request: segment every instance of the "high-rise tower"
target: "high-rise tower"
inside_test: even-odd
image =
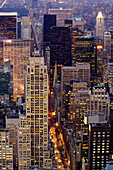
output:
[[[89,170],[96,169],[104,169],[108,163],[109,159],[109,152],[110,148],[109,150],[110,144],[111,127],[108,123],[102,122],[104,123],[100,122],[102,123],[94,123],[89,125],[89,157],[88,155],[89,166],[88,164],[89,168],[88,168]]]
[[[7,129],[2,129],[1,127],[0,132],[0,169],[5,169],[3,170],[7,169],[12,170],[13,168],[13,146],[14,145],[10,144],[9,139],[9,130]]]
[[[56,15],[54,15],[44,14],[44,18],[43,31],[43,41],[46,42],[50,42],[51,33],[50,29],[52,26],[56,26]]]
[[[50,61],[50,55],[47,54],[50,54],[50,44],[51,32],[51,28],[52,26],[56,26],[56,15],[54,15],[44,14],[44,18],[43,29],[43,49],[45,60],[46,65],[48,62],[48,57]]]
[[[110,32],[111,36],[111,58],[113,58],[113,30],[108,31]]]
[[[5,121],[6,119],[6,128],[9,129],[9,143],[12,143],[13,145],[13,166],[14,170],[18,170],[18,156],[17,143],[18,139],[17,141],[17,129],[19,121],[19,116],[17,115],[13,115],[9,114],[11,115],[7,115]]]
[[[56,62],[57,64],[57,69],[58,83],[62,82],[61,81],[61,67],[64,66],[70,66],[71,64],[71,49],[70,40],[71,42],[70,35],[70,28],[68,27],[52,27],[51,30],[51,42],[50,59],[50,71],[51,69],[50,74],[50,91],[52,92],[54,76],[55,64]]]
[[[52,165],[51,159],[49,159],[48,142],[48,79],[47,68],[48,67],[44,66],[44,58],[39,55],[39,54],[35,52],[33,56],[33,57],[30,58],[30,62],[28,66],[27,65],[26,82],[26,116],[28,119],[31,131],[31,165],[34,166],[41,168],[42,167],[46,167],[51,168],[51,163]]]
[[[103,48],[102,44],[97,44],[95,47],[95,62],[97,60],[96,68],[97,72],[96,70],[97,77],[97,81],[98,83],[101,82],[99,83],[103,82],[103,78],[104,74],[103,74],[105,67],[104,68],[103,54]]]
[[[104,18],[102,14],[102,12],[98,12],[98,14],[96,18],[96,36],[99,36],[102,40],[103,38],[103,34],[105,29],[104,26]]]
[[[9,60],[11,61],[11,65],[13,65],[13,100],[15,100],[16,101],[18,97],[24,97],[24,71],[26,68],[26,66],[29,61],[29,59],[32,53],[33,47],[33,40],[25,40],[19,39],[21,40],[4,40],[3,43],[3,54],[4,62]]]
[[[21,19],[21,38],[24,39],[31,39],[31,24],[30,17],[28,16],[23,16]]]
[[[76,65],[78,63],[90,63],[90,70],[91,76],[90,83],[91,87],[94,85],[96,80],[95,81],[96,67],[96,63],[97,63],[94,53],[94,37],[82,36],[78,37],[76,39],[76,46],[75,50],[76,52],[75,57],[75,61]],[[74,62],[74,57],[73,59],[73,64]]]
[[[64,26],[65,24],[65,19],[70,19],[71,21],[72,17],[72,9],[65,9],[59,8],[61,9],[49,9],[49,14],[56,15],[57,23],[56,25],[59,26]]]
[[[108,53],[106,53],[108,58],[111,58],[111,33],[106,31],[104,34],[104,49],[108,50],[106,52]]]
[[[80,30],[76,27],[74,27],[70,29],[71,31],[70,30],[71,34],[71,51],[72,61],[72,65],[77,64],[75,63],[76,59],[76,38],[80,36],[84,36],[86,34]]]
[[[0,12],[0,24],[1,22],[0,27],[0,39],[3,39],[1,40],[6,39],[16,39],[17,35],[17,12]]]

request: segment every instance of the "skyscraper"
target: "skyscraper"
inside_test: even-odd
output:
[[[96,66],[97,62],[95,58],[94,51],[94,37],[80,36],[82,37],[77,37],[76,40],[76,46],[75,50],[76,54],[75,59],[75,63],[89,63],[90,65],[91,80],[91,84],[90,84],[92,87],[95,82],[94,76],[96,75]]]
[[[84,115],[87,114],[92,115],[97,114],[95,115],[101,114],[99,115],[104,115],[106,120],[109,120],[110,110],[110,103],[109,94],[108,94],[105,86],[100,84],[100,85],[93,87],[92,95],[91,92],[88,90],[79,90],[78,92],[72,93],[71,92],[70,103],[70,115],[75,122],[75,132],[77,133],[85,128],[84,123]]]
[[[98,14],[96,18],[96,36],[100,37],[103,41],[103,36],[105,28],[104,25],[104,18],[102,14],[102,12],[98,12]]]
[[[18,97],[24,97],[24,71],[31,55],[33,50],[33,40],[4,40],[3,43],[3,53],[4,61],[11,61],[11,65],[13,65],[13,99],[16,101]]]
[[[31,24],[30,17],[29,16],[25,16],[21,18],[21,38],[24,39],[31,39]]]
[[[113,58],[113,30],[108,31],[110,32],[111,36],[111,58]]]
[[[75,60],[76,62],[76,38],[80,36],[84,36],[86,34],[77,28],[73,27],[71,29],[71,51],[72,61],[72,65],[76,65]]]
[[[68,91],[66,94],[66,84],[70,84],[70,81],[74,80],[75,81],[82,81],[87,82],[88,86],[90,86],[90,64],[77,63],[76,66],[77,67],[67,66],[69,67],[64,66],[66,67],[62,67],[61,86],[62,98],[61,102],[62,112],[62,116],[66,117],[65,116],[66,111],[67,113],[66,106],[66,96],[68,95]]]
[[[105,82],[108,82],[110,90],[110,94],[111,92],[113,95],[113,59],[109,59],[108,64],[108,66],[106,70],[105,77],[104,76],[105,80],[104,78]]]
[[[28,169],[31,164],[31,136],[29,123],[27,118],[25,117],[27,116],[21,115],[19,117],[18,135],[18,162],[19,166],[18,164],[18,169],[21,170],[25,169],[28,170]]]
[[[91,96],[90,92],[91,94],[90,90],[78,90],[78,92],[74,93],[75,94],[71,93],[70,102],[70,113],[69,113],[71,118],[74,122],[74,128],[75,134],[76,134],[80,133],[78,132],[85,129],[84,120],[84,115],[87,114],[90,109],[90,94]]]
[[[5,129],[0,129],[0,168],[1,170],[3,169],[7,169],[12,170],[13,168],[13,145],[9,143],[9,130]]]
[[[104,49],[108,50],[107,51],[107,57],[110,58],[111,58],[111,36],[110,32],[106,32],[108,31],[104,32]]]
[[[109,121],[110,109],[110,102],[109,95],[105,86],[105,84],[100,84],[98,85],[93,87],[92,94],[90,97],[90,107],[89,114],[104,114],[107,121],[108,119]]]
[[[103,82],[103,81],[104,73],[103,75],[104,67],[103,54],[103,48],[102,44],[97,44],[95,47],[95,57],[97,61],[96,67],[97,73],[97,81],[98,83],[101,82],[99,83]]]
[[[54,72],[55,68],[55,63],[57,66],[57,71],[58,79],[58,83],[62,82],[61,81],[61,67],[64,66],[70,66],[71,64],[71,54],[70,37],[70,28],[66,27],[52,27],[51,30],[51,41],[50,58],[50,89],[52,92],[53,84],[54,76],[55,70]]]
[[[0,29],[0,39],[4,40],[5,39],[16,39],[17,35],[17,13],[15,12],[0,12],[0,24],[1,22]]]
[[[6,94],[11,95],[11,91],[10,91],[12,87],[13,89],[13,85],[11,88],[11,80],[10,82],[11,78],[10,70],[5,70],[0,68],[0,81],[1,79],[0,84],[0,94]]]
[[[97,124],[96,123],[94,124],[90,124],[89,127],[89,155],[88,159],[89,165],[89,170],[102,169],[104,169],[106,166],[109,160],[109,154],[110,140],[110,136],[111,126],[107,123],[103,122],[102,124],[102,122]]]
[[[14,170],[18,170],[18,148],[17,150],[18,146],[17,148],[18,144],[17,135],[18,134],[17,131],[18,126],[19,122],[19,116],[17,115],[10,115],[6,116],[6,127],[9,131],[9,143],[12,143],[13,145],[13,166]]]
[[[51,168],[52,164],[52,160],[50,158],[49,160],[48,141],[48,79],[47,68],[48,67],[44,66],[44,58],[39,55],[39,54],[35,52],[33,55],[34,56],[30,58],[30,62],[28,66],[27,65],[26,82],[26,117],[28,120],[31,131],[31,165],[33,166],[40,167],[38,168],[44,167]]]
[[[46,42],[50,42],[51,34],[50,28],[54,26],[56,26],[56,15],[44,14],[44,18],[43,31],[43,38],[44,44]]]
[[[45,61],[46,65],[48,62],[50,64],[48,60],[48,53],[49,55],[49,61],[50,59],[50,45],[51,33],[51,29],[49,29],[53,26],[56,26],[56,15],[45,14],[44,17],[43,32],[43,48]]]
[[[3,66],[4,65],[3,58],[3,41],[1,39],[0,44],[0,66]]]
[[[61,9],[49,9],[49,14],[56,15],[56,18],[57,24],[55,25],[60,26],[64,26],[65,25],[65,21],[66,19],[70,19],[71,21],[72,17],[72,9],[65,9],[59,8]]]
[[[68,19],[65,19],[65,27],[72,27],[73,21]]]
[[[73,26],[74,28],[78,28],[79,30],[84,31],[84,22],[82,18],[74,18],[73,21]]]

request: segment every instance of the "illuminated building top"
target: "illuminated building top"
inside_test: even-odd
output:
[[[103,46],[101,45],[97,45],[97,49],[103,49]]]
[[[102,12],[98,12],[98,14],[96,18],[96,36],[101,38],[103,41],[103,35],[105,30],[104,23],[104,18],[102,14]]]
[[[97,18],[104,18],[102,14],[102,12],[98,12]]]

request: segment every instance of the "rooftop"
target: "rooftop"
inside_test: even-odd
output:
[[[40,168],[32,166],[31,167],[30,165],[29,170],[55,170],[57,168],[50,168],[52,169],[48,168],[50,169],[46,168]],[[67,170],[69,169],[64,169]],[[61,169],[60,168],[60,170],[61,170]]]
[[[92,36],[87,36],[83,35],[85,36],[80,36],[75,39],[94,39],[94,37]]]
[[[113,170],[113,161],[110,161],[108,165],[107,163],[107,167],[106,165],[105,170]]]
[[[77,66],[90,66],[90,64],[88,63],[76,63],[76,66],[64,66],[63,65],[62,69],[77,69],[78,67]],[[84,70],[84,67],[83,68]]]
[[[0,12],[0,16],[17,16],[17,12]]]
[[[82,18],[74,18],[75,21],[82,21]]]
[[[103,122],[92,124],[92,127],[111,127],[110,123],[109,125],[106,121],[104,122]]]
[[[72,9],[64,9],[60,8],[58,9],[49,9],[49,11],[63,11],[61,10],[66,11],[70,11],[68,10],[72,11]]]

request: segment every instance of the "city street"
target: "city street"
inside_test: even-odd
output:
[[[50,138],[51,142],[53,142],[54,151],[55,155],[56,164],[55,164],[57,169],[71,169],[69,168],[70,166],[70,162],[69,157],[66,150],[65,144],[63,140],[63,137],[61,129],[59,133],[58,133],[56,129],[58,129],[58,125],[56,122],[56,125],[52,126],[49,133]]]

